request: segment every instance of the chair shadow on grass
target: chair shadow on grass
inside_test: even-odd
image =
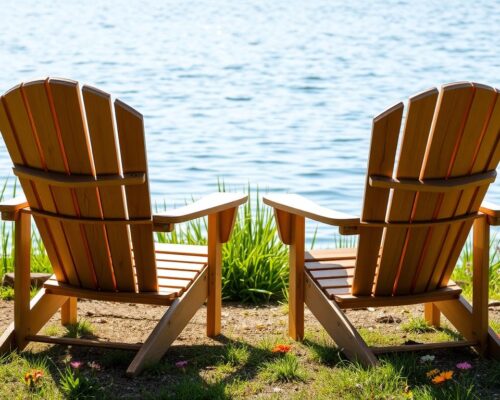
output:
[[[213,345],[176,345],[171,347],[159,362],[149,365],[140,376],[130,379],[125,376],[125,370],[135,355],[134,351],[81,347],[50,346],[38,352],[24,351],[20,356],[33,363],[48,359],[47,366],[48,371],[58,388],[62,389],[64,373],[71,369],[68,362],[74,360],[83,361],[83,366],[80,377],[87,377],[93,391],[87,394],[102,399],[119,397],[130,395],[134,398],[155,399],[227,399],[232,398],[228,387],[244,392],[245,388],[237,389],[239,382],[249,382],[256,378],[264,365],[279,357],[271,351],[270,346],[253,346],[242,340],[232,339],[220,334]],[[473,357],[471,350],[437,350],[432,352],[441,363],[433,365],[420,364],[420,356],[426,352],[406,353],[379,356],[383,368],[374,375],[384,378],[384,366],[395,371],[388,376],[404,379],[413,390],[424,390],[435,396],[467,395],[467,391],[474,385],[473,376],[457,376],[457,382],[449,385],[433,386],[426,375],[427,371],[435,367],[442,369],[451,368],[461,360]],[[363,376],[363,372],[371,369],[348,361],[334,344],[315,335],[311,337],[306,336],[302,344],[308,349],[315,362],[332,369],[332,374],[338,368]],[[239,359],[230,356],[230,349],[245,349],[244,356]],[[488,368],[500,369],[497,365],[481,361],[481,369],[488,375]],[[93,370],[87,365],[93,362],[101,366],[98,371]],[[458,334],[446,328],[439,328],[454,337]],[[188,361],[184,368],[175,364],[181,361]],[[136,388],[134,394],[126,390],[132,386]],[[486,385],[496,385],[493,380]]]
[[[125,377],[125,371],[135,355],[134,351],[71,346],[51,346],[40,351],[36,349],[21,352],[20,356],[34,366],[46,361],[47,372],[61,391],[63,377],[71,370],[70,361],[83,362],[78,373],[81,381],[87,380],[94,388],[88,395],[104,399],[120,397],[127,394],[123,387],[137,386],[140,392],[136,395],[145,399],[228,399],[232,397],[226,394],[226,386],[243,381],[249,381],[256,377],[261,365],[278,357],[271,350],[250,345],[243,341],[230,339],[222,334],[213,339],[218,342],[214,345],[173,345],[160,361],[147,366],[141,375],[132,379]],[[228,361],[228,350],[230,348],[244,348],[247,355],[242,363]],[[183,368],[175,365],[179,361],[187,361],[187,365]],[[100,370],[93,370],[89,367],[90,363],[98,364]],[[96,335],[85,335],[89,338],[98,339]],[[74,394],[70,398],[80,398]]]

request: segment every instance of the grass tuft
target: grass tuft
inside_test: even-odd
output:
[[[262,378],[269,382],[283,382],[306,381],[306,372],[301,366],[298,359],[294,354],[286,353],[286,354],[264,364],[261,369]]]
[[[419,317],[417,318],[412,318],[407,322],[402,324],[401,327],[405,332],[414,333],[424,333],[435,332],[436,330],[437,329],[427,323],[423,318]]]
[[[248,360],[250,356],[250,353],[247,345],[239,343],[230,342],[226,347],[225,352],[224,358],[227,363],[232,366],[240,366],[245,364]]]
[[[79,338],[88,336],[92,336],[94,334],[95,330],[94,326],[88,321],[83,319],[74,324],[70,324],[65,327],[67,331],[65,335],[66,337],[75,338]]]

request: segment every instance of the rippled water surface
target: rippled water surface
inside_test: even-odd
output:
[[[3,1],[0,17],[0,93],[21,81],[48,76],[67,77],[102,88],[144,113],[153,198],[174,205],[213,191],[219,177],[233,188],[240,189],[249,183],[274,191],[289,191],[306,195],[324,205],[355,213],[360,211],[372,118],[389,106],[427,88],[449,81],[470,80],[500,87],[500,3],[491,1],[388,2],[302,1],[112,1],[98,3],[78,2]],[[2,141],[0,148],[0,176],[9,176],[11,164]],[[500,201],[500,183],[495,183],[489,195],[490,200]]]

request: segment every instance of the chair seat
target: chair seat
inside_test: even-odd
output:
[[[54,275],[44,283],[45,293],[108,301],[129,302],[149,304],[168,305],[176,298],[182,295],[207,266],[208,251],[206,246],[184,245],[155,243],[155,252],[157,268],[158,292],[143,292],[139,293],[131,292],[99,291],[82,288],[57,281]]]
[[[305,270],[312,280],[325,294],[330,299],[334,300],[343,308],[412,304],[458,298],[461,292],[461,288],[450,280],[447,286],[433,291],[423,293],[393,296],[352,296],[351,291],[353,280],[357,249],[355,248],[341,248],[337,249],[328,249],[312,250],[305,253]]]

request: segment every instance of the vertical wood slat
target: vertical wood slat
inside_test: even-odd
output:
[[[500,96],[498,90],[495,90],[495,103],[491,111],[484,134],[478,145],[473,164],[470,173],[484,172],[494,170],[497,168],[500,158]],[[461,251],[473,223],[464,223],[456,227],[452,227],[448,236],[455,239],[454,244],[449,254],[442,254],[439,260],[437,269],[442,272],[440,277],[436,273],[429,282],[429,289],[437,288],[446,285],[452,273]],[[460,215],[466,213],[477,212],[485,196],[488,186],[485,186],[464,190],[457,205],[456,215]]]
[[[437,100],[438,91],[435,87],[420,94],[409,98],[408,109],[396,173],[396,178],[418,178],[419,176]],[[395,280],[401,261],[404,257],[404,251],[408,238],[408,228],[388,227],[382,245],[381,259],[375,289],[375,295],[391,295],[393,290]],[[416,191],[403,191],[395,190],[390,201],[388,215],[388,222],[411,221],[411,215],[416,195]]]
[[[62,155],[67,161],[69,173],[76,174],[95,175],[88,134],[85,123],[80,90],[77,82],[65,80],[49,79],[47,89],[54,108],[54,117],[62,144]],[[85,226],[80,225],[81,233],[85,254],[79,255],[82,260],[86,259],[89,267],[94,271],[99,289],[107,290],[115,290],[116,286],[112,269],[105,227],[101,224],[85,224]],[[97,188],[78,188],[73,190],[73,199],[76,216],[102,218],[102,212]]]
[[[28,116],[32,121],[32,132],[39,142],[39,146],[46,170],[58,172],[67,172],[67,168],[62,157],[55,124],[46,91],[45,81],[34,81],[22,85],[22,95],[25,99],[25,104],[29,112]],[[58,223],[64,236],[64,240],[57,240],[57,246],[66,255],[63,266],[69,282],[74,285],[80,286],[80,277],[84,284],[87,280],[84,271],[87,267],[87,262],[77,257],[78,250],[83,250],[81,233],[78,225],[74,223]],[[56,212],[76,216],[71,192],[67,189],[49,186],[51,198]]]
[[[373,121],[371,145],[365,189],[362,217],[362,221],[385,221],[387,203],[390,190],[370,187],[368,183],[368,176],[373,175],[392,177],[395,156],[403,111],[403,104],[399,103],[376,117]],[[361,228],[360,232],[355,270],[352,288],[352,295],[367,295],[371,294],[374,281],[374,276],[380,250],[383,228]]]
[[[485,136],[489,122],[496,99],[496,93],[492,88],[473,84],[474,94],[462,136],[457,146],[454,159],[450,165],[448,176],[451,178],[481,172],[475,164],[480,163],[475,154]],[[473,222],[451,224],[447,226],[440,226],[432,228],[432,239],[427,252],[420,262],[414,278],[413,291],[417,293],[427,290],[437,288],[445,269],[453,269],[458,258],[458,254],[453,260],[450,256],[456,246],[462,249],[466,238],[459,233],[466,227],[468,233]],[[477,191],[475,187],[460,191],[443,194],[440,207],[436,214],[438,218],[448,218],[468,213],[471,196]]]
[[[10,155],[14,164],[19,165],[26,165],[24,154],[20,148],[13,128],[11,124],[10,118],[4,105],[4,99],[0,97],[0,129]],[[42,218],[34,218],[41,235],[47,239],[45,245],[47,253],[57,279],[62,282],[66,282],[66,276],[61,266],[61,262],[58,254],[54,246],[53,240],[51,235],[47,220]],[[41,208],[30,181],[25,179],[20,179],[21,186],[28,201],[36,207]]]
[[[143,119],[142,115],[119,100],[115,100],[114,105],[122,163],[123,173],[138,172],[147,173],[147,163]],[[135,225],[130,227],[139,292],[157,291],[158,287],[154,249],[152,225]],[[129,218],[151,218],[151,210],[148,179],[143,185],[126,186],[126,193],[128,213]]]
[[[458,83],[444,86],[439,95],[435,116],[433,121],[420,176],[421,179],[442,178],[449,175],[449,168],[454,156],[455,144],[462,135],[467,115],[470,108],[474,90],[470,83]],[[432,228],[414,228],[409,231],[409,239],[405,254],[395,282],[394,294],[409,294],[412,288],[413,280],[418,268],[426,254],[432,241]],[[418,221],[435,219],[439,210],[443,195],[434,193],[420,192],[415,204],[413,221]]]
[[[43,165],[34,140],[32,129],[29,123],[29,118],[20,92],[22,85],[18,85],[2,96],[0,110],[0,129],[8,147],[9,152],[15,164],[42,169]],[[46,239],[44,243],[56,277],[63,283],[68,279],[64,267],[72,268],[73,262],[66,241],[65,234],[60,223],[42,218],[36,217],[35,222],[40,233]],[[39,209],[55,213],[55,207],[49,186],[42,183],[35,183],[26,179],[20,179],[21,186],[30,204]]]
[[[110,95],[91,87],[85,86],[82,89],[87,121],[96,171],[96,175],[105,174],[117,174],[121,173],[118,155],[113,118],[113,112]],[[130,242],[129,228],[125,225],[117,225],[107,224],[106,228],[117,289],[124,291],[134,291],[135,289]],[[122,187],[104,187],[99,189],[99,194],[104,218],[126,218],[126,209],[124,191]]]

